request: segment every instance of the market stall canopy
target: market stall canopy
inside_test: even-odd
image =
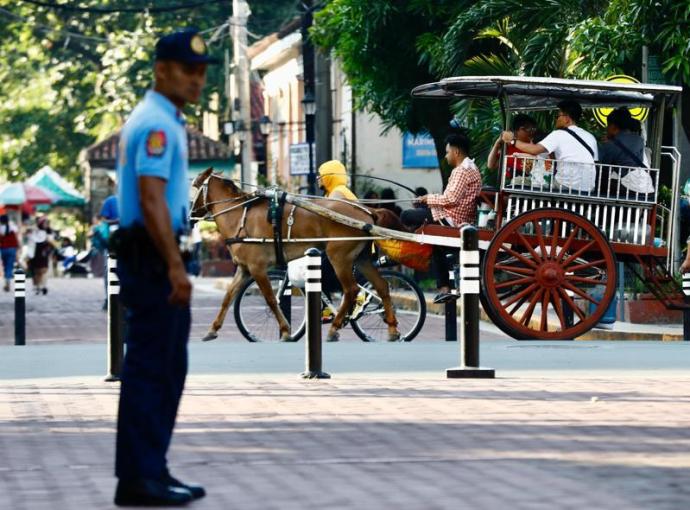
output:
[[[20,182],[18,183],[10,183],[6,184],[0,188],[0,203],[7,206],[36,205],[48,205],[56,203],[59,198],[49,190],[39,186]]]
[[[46,189],[53,193],[57,198],[53,205],[68,207],[79,207],[85,205],[86,201],[84,197],[78,190],[55,171],[47,165],[40,169],[27,180],[27,183]]]
[[[416,87],[412,91],[412,97],[433,98],[460,99],[485,98],[490,99],[506,95],[511,109],[536,110],[545,110],[556,109],[559,102],[568,99],[577,101],[584,107],[650,106],[662,98],[672,100],[682,92],[682,87],[641,83],[630,84],[604,81],[560,79],[556,78],[512,76],[464,76],[450,78]]]

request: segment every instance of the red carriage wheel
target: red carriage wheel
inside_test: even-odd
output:
[[[483,289],[483,303],[489,315],[502,330],[515,338],[553,340],[572,339],[588,331],[600,321],[614,296],[616,281],[615,257],[606,238],[597,227],[581,215],[559,209],[545,208],[524,213],[507,223],[497,232],[485,254],[482,267]]]

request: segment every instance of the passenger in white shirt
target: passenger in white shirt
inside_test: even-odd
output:
[[[582,114],[582,107],[575,101],[564,101],[558,104],[559,109],[555,122],[556,129],[540,142],[536,144],[522,142],[516,139],[512,131],[503,131],[502,138],[504,142],[514,145],[519,151],[534,155],[546,153],[553,153],[555,158],[558,162],[555,180],[560,187],[562,191],[589,192],[595,188],[596,182],[596,168],[594,163],[598,158],[598,149],[595,137],[576,125]]]

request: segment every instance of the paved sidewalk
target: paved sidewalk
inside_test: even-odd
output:
[[[353,342],[325,346],[325,368],[334,374],[330,381],[301,381],[298,376],[304,345],[230,343],[194,344],[191,349],[191,371],[170,456],[172,470],[182,478],[205,482],[210,496],[190,506],[199,509],[298,509],[314,507],[333,509],[541,509],[684,510],[690,497],[690,406],[686,343],[528,343],[489,341],[482,345],[482,361],[497,368],[498,380],[444,380],[442,368],[452,365],[458,347],[444,342],[371,345]],[[117,383],[102,383],[102,345],[0,347],[0,492],[0,510],[111,509],[114,484],[112,471]]]

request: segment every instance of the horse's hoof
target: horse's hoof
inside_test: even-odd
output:
[[[339,340],[339,333],[335,332],[336,333],[329,334],[326,339],[326,342],[338,342]]]
[[[218,338],[218,336],[217,332],[215,332],[209,331],[202,339],[203,342],[205,342],[213,340],[217,338]]]
[[[392,334],[389,334],[388,341],[391,342],[397,342],[401,340],[401,336],[399,332],[396,332]]]

